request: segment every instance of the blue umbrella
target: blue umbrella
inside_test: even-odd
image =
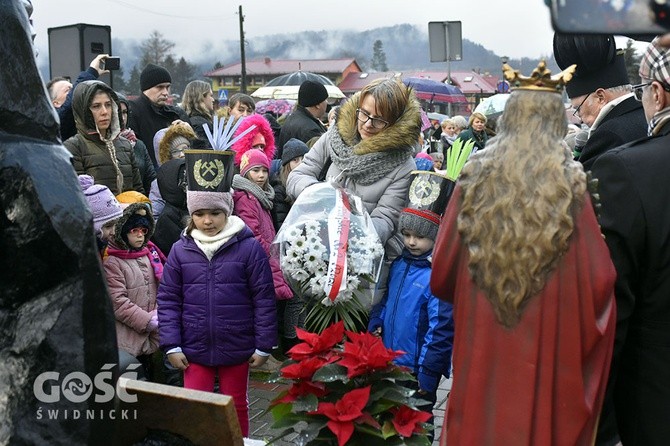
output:
[[[426,100],[430,102],[453,103],[467,102],[467,100],[461,91],[458,87],[433,80],[425,78],[407,77],[403,81],[406,85],[414,90],[417,98]]]

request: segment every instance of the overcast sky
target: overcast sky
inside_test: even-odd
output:
[[[531,57],[550,56],[552,49],[552,31],[548,9],[542,0],[399,0],[255,0],[86,0],[32,0],[34,8],[33,19],[37,34],[36,43],[44,56],[48,55],[47,28],[82,23],[112,26],[112,38],[131,38],[143,40],[155,29],[177,44],[174,52],[189,59],[189,51],[196,51],[207,41],[239,39],[238,6],[243,6],[244,27],[247,38],[287,32],[311,31],[339,29],[364,30],[404,23],[416,24],[427,31],[429,21],[461,21],[463,37],[480,44],[499,55],[514,57]]]

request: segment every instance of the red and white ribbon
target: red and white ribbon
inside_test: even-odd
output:
[[[347,275],[347,252],[351,210],[348,196],[340,189],[336,189],[336,203],[335,207],[328,217],[328,224],[329,244],[330,252],[328,268],[324,290],[329,299],[334,302],[338,294],[346,289]]]

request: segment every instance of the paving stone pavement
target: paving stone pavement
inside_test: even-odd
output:
[[[249,406],[250,428],[249,437],[253,439],[262,440],[268,440],[280,432],[271,428],[272,422],[272,417],[270,413],[263,414],[272,399],[288,386],[280,384],[267,382],[268,373],[258,372],[252,372],[249,387]],[[442,378],[437,393],[437,402],[434,410],[435,424],[436,428],[435,433],[435,440],[432,446],[438,446],[439,442],[439,438],[444,418],[446,404],[449,392],[451,388],[451,379]],[[272,444],[279,446],[295,446],[290,437],[284,437],[286,438]]]

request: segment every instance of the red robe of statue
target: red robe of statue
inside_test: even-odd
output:
[[[616,274],[588,197],[575,221],[569,248],[550,275],[541,293],[530,298],[522,312],[519,323],[510,330],[499,323],[489,302],[473,281],[468,270],[468,254],[456,227],[461,199],[457,188],[445,213],[434,249],[431,287],[435,296],[454,303],[455,339],[453,358],[454,375],[441,442],[441,446],[526,445],[592,445],[608,377],[615,327],[614,283]]]

